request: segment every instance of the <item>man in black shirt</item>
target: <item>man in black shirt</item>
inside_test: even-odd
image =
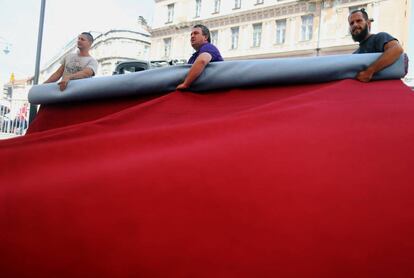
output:
[[[366,69],[357,74],[356,79],[363,82],[369,82],[375,73],[394,63],[400,56],[403,52],[403,48],[399,44],[398,40],[387,33],[383,32],[376,34],[370,34],[371,21],[368,17],[368,15],[364,9],[360,9],[352,12],[348,17],[350,32],[354,41],[359,42],[359,47],[353,54],[368,53],[374,53],[379,52],[383,53],[377,60]]]

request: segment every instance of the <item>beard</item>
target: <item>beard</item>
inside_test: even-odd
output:
[[[356,42],[361,42],[368,36],[369,32],[369,30],[368,25],[364,25],[366,26],[357,34],[352,34],[351,32],[352,39]]]

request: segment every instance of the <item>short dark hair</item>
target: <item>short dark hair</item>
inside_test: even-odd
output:
[[[358,12],[360,12],[363,16],[363,18],[367,21],[369,21],[369,17],[365,9],[366,8],[360,8],[362,9],[358,9],[353,11],[349,14],[350,17],[353,13],[354,14]]]
[[[210,31],[209,30],[207,27],[201,24],[196,24],[198,25],[193,26],[193,28],[200,28],[202,30],[202,34],[207,37],[208,42],[211,43]]]
[[[81,35],[85,35],[90,42],[92,44],[94,41],[94,39],[90,32],[82,32]]]

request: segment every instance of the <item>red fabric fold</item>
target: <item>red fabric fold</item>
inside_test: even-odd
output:
[[[414,223],[414,93],[399,80],[375,82],[364,84],[351,79],[323,84],[243,89],[201,94],[176,92],[150,99],[134,99],[43,107],[27,136],[0,142],[1,171],[0,202],[0,269],[3,277],[346,277],[413,277]]]

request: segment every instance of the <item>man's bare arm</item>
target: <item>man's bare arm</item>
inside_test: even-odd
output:
[[[77,72],[73,74],[68,75],[70,78],[70,80],[81,79],[90,77],[94,75],[94,71],[90,68],[86,68],[81,71]]]
[[[50,83],[58,81],[62,76],[64,71],[64,65],[61,65],[45,82],[43,83]]]
[[[358,73],[356,77],[359,81],[364,82],[369,82],[372,78],[374,74],[380,71],[390,65],[394,63],[400,56],[403,52],[403,48],[400,45],[397,40],[394,40],[389,42],[384,45],[384,53],[372,64],[365,70]]]
[[[211,54],[205,52],[201,54],[200,54],[192,66],[183,83],[179,84],[176,89],[179,90],[184,90],[189,88],[190,86],[199,76],[204,70],[204,68],[208,65],[212,58]]]
[[[69,80],[81,79],[90,77],[94,75],[94,71],[90,68],[86,68],[83,70],[66,76],[57,84],[60,86],[60,90],[62,91],[66,89],[67,85],[69,82]]]

